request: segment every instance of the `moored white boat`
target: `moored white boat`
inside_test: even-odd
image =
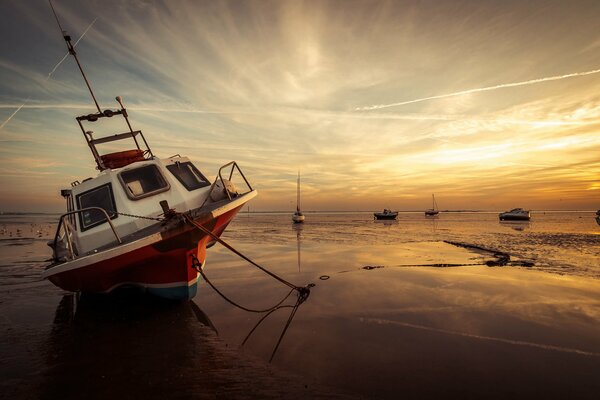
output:
[[[295,223],[303,223],[305,219],[305,215],[301,212],[300,207],[300,174],[298,171],[297,184],[297,208],[293,215],[292,216],[292,221]]]
[[[516,208],[509,211],[503,212],[499,214],[499,218],[501,221],[508,220],[519,220],[523,221],[530,220],[530,211],[522,209],[523,208]]]
[[[76,117],[100,173],[95,177],[73,182],[60,192],[67,202],[67,212],[60,217],[55,238],[49,244],[53,250],[52,261],[41,274],[62,289],[75,292],[107,293],[119,287],[135,286],[162,297],[174,299],[187,299],[195,296],[199,275],[194,258],[204,267],[206,257],[206,248],[213,244],[242,207],[258,193],[248,183],[237,163],[232,161],[222,166],[212,184],[188,158],[180,155],[164,158],[155,157],[141,131],[133,129],[121,98],[117,97],[120,108],[101,110],[89,84],[87,84],[98,112]],[[128,130],[123,133],[95,138],[92,132],[85,129],[83,123],[93,123],[119,115],[123,117]],[[128,150],[103,154],[99,145],[129,142]],[[63,32],[70,53],[78,60],[69,36]],[[234,178],[243,183],[244,189],[238,188],[233,183]]]
[[[428,216],[434,216],[439,214],[439,212],[436,201],[433,193],[432,196],[432,208],[425,210],[425,215]]]

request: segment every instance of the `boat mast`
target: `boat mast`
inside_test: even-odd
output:
[[[68,51],[74,58],[88,89],[97,109],[99,113],[102,113],[96,98],[94,94],[91,86],[85,74],[78,58],[76,52],[72,43],[71,42],[71,37],[67,33],[62,27],[58,17],[51,1],[52,0],[48,0],[56,20],[59,28],[67,45]]]
[[[129,138],[133,139],[135,146],[145,159],[152,159],[154,156],[142,132],[139,130],[134,131],[129,121],[127,111],[123,104],[121,96],[117,96],[116,99],[121,108],[117,110],[107,109],[102,112],[94,93],[75,51],[74,46],[71,42],[71,38],[63,28],[60,22],[51,0],[48,0],[62,35],[67,45],[68,51],[74,58],[89,91],[98,112],[76,117],[79,126],[97,164],[97,168],[101,171],[109,168],[113,168],[98,152],[96,145]],[[95,122],[102,118],[110,118],[116,115],[121,115],[125,120],[130,131],[128,132],[97,138],[92,137],[92,131],[87,131],[84,127],[82,121]],[[146,150],[141,148],[137,138],[138,134],[141,138]]]
[[[297,185],[297,212],[300,212],[300,175],[298,170]]]

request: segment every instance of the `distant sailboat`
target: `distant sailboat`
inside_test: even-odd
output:
[[[425,215],[428,216],[433,216],[439,214],[439,212],[437,204],[433,193],[432,196],[432,208],[425,211]]]
[[[305,218],[304,214],[300,211],[300,175],[298,171],[297,186],[297,209],[295,213],[293,214],[292,219],[294,223],[303,223],[305,219]]]

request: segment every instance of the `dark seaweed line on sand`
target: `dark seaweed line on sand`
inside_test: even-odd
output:
[[[490,253],[492,253],[496,260],[492,260],[486,261],[485,265],[490,266],[504,266],[508,265],[513,266],[519,266],[530,267],[534,266],[534,262],[521,260],[522,261],[511,261],[511,256],[507,253],[499,250],[486,248],[478,245],[471,244],[459,242],[444,240],[444,242],[455,246],[470,249],[478,250]]]
[[[521,260],[519,261],[511,261],[511,255],[505,252],[472,244],[444,240],[444,242],[454,246],[481,251],[492,254],[495,259],[486,261],[485,263],[443,263],[421,264],[402,264],[389,266],[379,265],[367,265],[359,268],[359,270],[370,270],[393,267],[401,268],[406,267],[424,267],[447,268],[454,267],[477,266],[486,266],[490,267],[499,266],[519,266],[530,267],[535,266],[533,262]],[[344,273],[354,271],[352,270],[346,270],[340,271],[337,273]]]

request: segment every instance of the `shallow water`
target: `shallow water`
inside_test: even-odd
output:
[[[600,230],[591,213],[536,213],[529,224],[499,224],[496,214],[472,213],[443,214],[430,220],[417,213],[400,214],[398,222],[375,222],[369,213],[343,214],[308,214],[305,225],[291,225],[289,214],[240,214],[222,237],[261,264],[297,285],[315,284],[307,301],[300,306],[272,361],[268,363],[292,309],[279,309],[263,321],[243,346],[239,346],[262,316],[234,308],[201,281],[198,296],[191,302],[171,304],[129,294],[77,298],[39,279],[43,262],[51,254],[44,243],[53,236],[52,219],[43,216],[1,217],[0,227],[0,307],[2,311],[0,350],[0,390],[13,398],[138,397],[231,398],[438,398],[442,397],[491,398],[596,398],[600,384],[597,379],[600,363]],[[288,289],[217,245],[209,250],[205,272],[213,284],[233,300],[249,308],[268,308],[287,293]],[[487,267],[484,262],[496,259],[492,252],[455,246],[443,241],[460,242],[510,254],[512,261],[532,261],[534,266]]]

